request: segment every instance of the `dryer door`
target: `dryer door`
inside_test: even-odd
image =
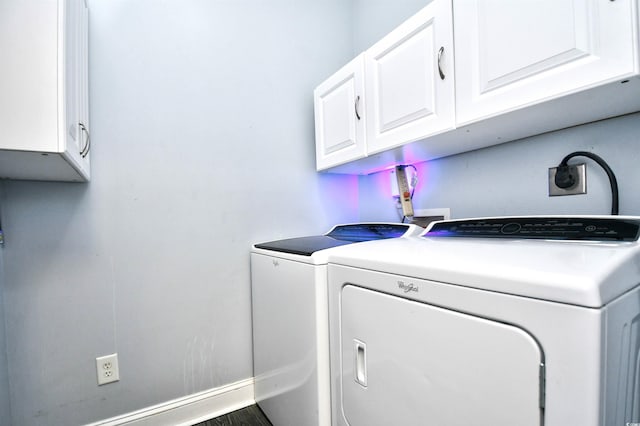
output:
[[[540,347],[528,333],[516,327],[353,286],[348,285],[343,288],[341,300],[341,347],[342,417],[338,423],[353,426],[391,425],[422,425],[541,426],[543,393],[541,376],[543,357]]]

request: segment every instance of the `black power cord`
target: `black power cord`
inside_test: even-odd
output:
[[[618,215],[619,211],[618,190],[617,180],[612,170],[606,162],[599,156],[590,152],[582,151],[576,151],[565,156],[558,166],[555,178],[555,184],[560,188],[566,189],[576,185],[577,179],[575,169],[567,164],[570,159],[579,156],[590,158],[603,168],[607,174],[610,183],[612,195],[612,200],[611,215]]]

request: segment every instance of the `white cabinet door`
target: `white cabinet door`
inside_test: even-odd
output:
[[[517,327],[346,284],[342,291],[340,310],[340,343],[341,365],[339,370],[342,394],[335,402],[341,405],[336,424],[354,426],[387,425],[434,425],[537,426],[541,425],[543,393],[541,375],[542,353],[537,343],[528,333]]]
[[[78,84],[79,95],[78,99],[79,105],[79,123],[81,123],[81,130],[83,133],[81,138],[80,151],[84,160],[83,167],[86,171],[88,177],[90,174],[90,153],[91,143],[89,129],[90,129],[89,116],[89,95],[88,72],[88,32],[89,12],[85,0],[80,1],[81,14],[79,27],[80,35],[80,40],[78,46],[79,57],[78,66]]]
[[[623,79],[637,71],[634,32],[637,2],[633,0],[466,0],[454,2],[455,30],[456,90],[457,124],[461,125],[602,84]]]
[[[84,0],[2,0],[0,4],[0,45],[5,73],[0,81],[0,177],[18,179],[84,181],[89,179],[88,96],[87,83],[88,11]]]
[[[367,98],[367,154],[374,153],[440,133],[455,126],[453,58],[453,38],[451,0],[435,0],[365,52],[365,67]]]
[[[0,53],[1,57],[0,100],[0,148],[14,150],[29,148],[34,151],[50,152],[58,150],[57,129],[58,125],[57,106],[57,48],[58,11],[56,2],[36,0],[0,1]]]
[[[364,71],[363,56],[360,55],[337,72],[315,89],[314,94],[316,141],[316,162],[317,170],[321,170],[361,158],[365,157],[365,120],[363,108],[365,104]]]
[[[65,0],[65,24],[63,29],[64,35],[64,61],[65,65],[64,72],[64,120],[66,124],[64,133],[58,135],[66,144],[65,154],[76,166],[88,172],[89,133],[88,118],[87,62],[87,9],[83,0]]]

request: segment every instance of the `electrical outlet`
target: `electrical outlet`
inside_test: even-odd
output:
[[[451,218],[450,208],[434,208],[430,209],[416,209],[413,217],[437,217],[441,216],[443,220],[447,220]]]
[[[431,209],[416,209],[411,223],[419,226],[423,228],[427,228],[431,222],[439,220],[447,220],[451,218],[450,212],[450,208],[435,208]]]
[[[573,175],[575,175],[576,181],[574,185],[568,188],[559,188],[555,183],[555,178],[557,171],[557,167],[549,168],[548,178],[549,192],[549,196],[560,196],[569,195],[586,194],[586,164],[571,165]]]
[[[119,373],[117,353],[112,354],[96,358],[96,364],[98,385],[102,385],[117,381],[119,381]]]

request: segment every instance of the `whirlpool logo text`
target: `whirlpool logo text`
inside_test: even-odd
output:
[[[402,281],[398,281],[397,283],[398,287],[399,288],[404,291],[404,293],[414,292],[418,292],[420,288],[412,283],[406,284],[406,283]]]

